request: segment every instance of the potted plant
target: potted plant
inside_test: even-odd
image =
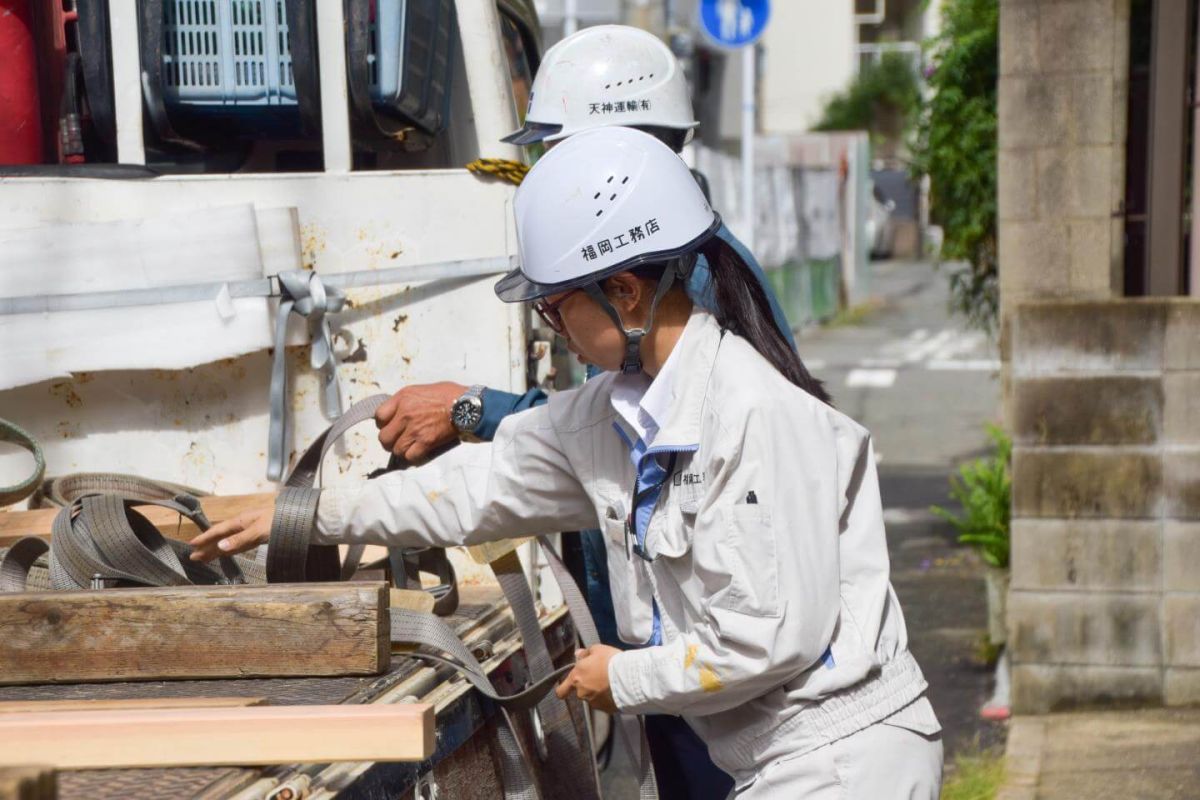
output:
[[[961,505],[963,514],[959,515],[937,506],[932,507],[933,512],[953,524],[959,533],[958,541],[976,548],[984,561],[988,611],[988,635],[992,644],[998,646],[1006,642],[1006,605],[1010,575],[1009,568],[1011,499],[1011,475],[1010,470],[1012,443],[1007,434],[997,426],[989,424],[987,431],[995,449],[990,457],[978,459],[959,468],[958,473],[950,478],[950,497]]]

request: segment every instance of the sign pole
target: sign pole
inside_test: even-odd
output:
[[[563,30],[564,38],[577,32],[578,28],[578,9],[577,0],[564,0],[563,25]]]
[[[756,46],[752,43],[742,47],[742,109],[741,134],[742,183],[745,243],[750,252],[754,252],[756,219],[755,206],[754,138],[757,106],[756,89]]]
[[[757,107],[756,43],[764,33],[770,17],[770,0],[698,0],[699,21],[704,32],[712,43],[729,51],[741,49],[741,147],[742,187],[741,208],[743,228],[740,232],[747,247],[753,252],[755,245],[756,222],[755,203],[755,142]]]

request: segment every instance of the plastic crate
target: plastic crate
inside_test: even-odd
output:
[[[284,0],[166,0],[164,7],[163,59],[164,97],[169,105],[248,106],[296,105],[296,95]]]
[[[288,34],[288,0],[162,0],[162,98],[169,116],[197,117],[256,136],[295,127],[298,98]],[[454,45],[454,4],[445,0],[354,0],[365,34],[347,56],[366,61],[366,95],[376,110],[405,119],[432,135],[441,130],[448,115],[452,50]],[[314,3],[318,0],[290,0]]]

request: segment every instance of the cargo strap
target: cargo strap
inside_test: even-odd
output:
[[[166,538],[133,505],[150,504],[172,509],[205,531],[210,525],[195,495],[175,492],[186,487],[124,475],[78,475],[48,482],[42,491],[46,500],[64,505],[54,521],[51,544],[32,536],[17,541],[0,560],[0,592],[46,589],[38,575],[38,564],[49,556],[49,581],[53,589],[105,588],[116,585],[168,585],[339,580],[359,562],[361,546],[340,565],[337,546],[311,544],[320,490],[314,489],[325,453],[355,424],[371,419],[386,395],[377,395],[355,404],[315,440],[296,463],[276,501],[264,576],[257,560],[240,556],[220,558],[217,567],[190,561],[191,545]],[[577,789],[583,798],[601,797],[587,724],[576,726],[569,706],[550,692],[574,664],[555,669],[539,623],[535,601],[514,551],[492,563],[511,607],[523,643],[531,680],[524,689],[508,696],[497,693],[483,667],[446,622],[435,615],[391,608],[391,641],[418,645],[417,657],[449,666],[501,708],[497,737],[506,800],[540,800],[541,792],[509,714],[534,712],[535,740],[544,739],[545,751],[538,754],[568,767],[577,780],[588,777]],[[408,552],[395,547],[405,567],[392,577],[407,588],[420,588],[418,570],[435,571],[449,588],[436,600],[448,614],[458,603],[456,583],[444,550],[421,547]],[[545,537],[539,541],[559,586],[583,646],[599,643],[596,628],[579,588]],[[617,729],[638,771],[641,800],[658,798],[640,719],[617,716]]]
[[[30,476],[15,484],[0,487],[0,506],[10,505],[19,502],[35,492],[42,479],[45,469],[45,460],[41,447],[33,436],[17,425],[0,418],[0,441],[10,442],[29,451],[33,456],[35,463],[34,469]]]
[[[323,409],[328,419],[336,419],[342,415],[340,392],[332,332],[327,315],[341,311],[346,301],[345,293],[333,286],[327,286],[314,271],[292,270],[278,274],[281,297],[275,322],[275,337],[269,396],[270,406],[267,478],[276,482],[283,475],[285,445],[287,438],[286,392],[287,382],[287,327],[291,315],[296,314],[306,320],[311,341],[310,366],[321,373]]]

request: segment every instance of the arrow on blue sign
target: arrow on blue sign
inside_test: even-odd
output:
[[[730,48],[739,48],[756,42],[764,32],[770,16],[770,0],[700,0],[700,18],[702,26],[707,36],[720,46]]]

